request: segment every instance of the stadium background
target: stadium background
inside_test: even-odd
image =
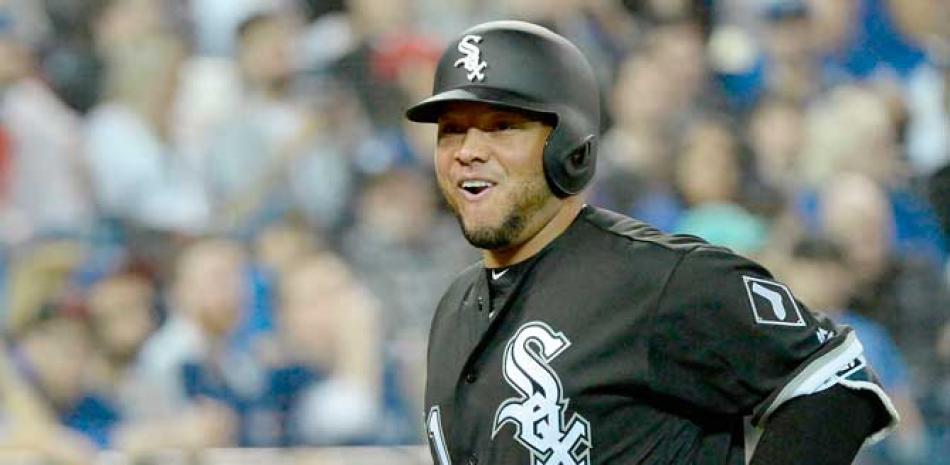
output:
[[[223,463],[425,463],[420,403],[427,324],[437,299],[456,272],[479,256],[465,244],[431,181],[432,128],[403,122],[402,108],[428,94],[435,60],[452,35],[481,20],[519,17],[549,26],[576,42],[592,61],[604,90],[606,124],[591,202],[652,222],[665,231],[694,233],[767,263],[810,306],[855,326],[905,421],[897,435],[861,455],[862,464],[950,464],[950,312],[947,241],[950,224],[950,4],[932,0],[0,0],[0,447],[0,463]]]

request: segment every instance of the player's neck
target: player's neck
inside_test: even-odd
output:
[[[578,195],[564,200],[564,204],[552,218],[536,233],[523,243],[506,249],[483,250],[482,253],[485,266],[489,268],[503,268],[522,262],[534,256],[555,239],[561,235],[572,223],[580,212],[584,205],[583,201]]]

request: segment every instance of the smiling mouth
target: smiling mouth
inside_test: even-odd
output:
[[[467,180],[459,182],[458,187],[465,193],[465,197],[474,200],[482,197],[496,185],[495,183],[484,180]]]

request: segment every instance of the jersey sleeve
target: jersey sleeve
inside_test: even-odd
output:
[[[818,392],[837,384],[848,388],[871,391],[880,399],[881,417],[891,419],[871,439],[881,438],[897,421],[896,411],[864,358],[862,345],[851,328],[836,325],[822,315],[811,312],[796,300],[789,289],[777,281],[760,265],[719,248],[703,246],[686,253],[673,271],[660,298],[653,319],[648,351],[651,389],[715,413],[752,416],[753,425],[762,425],[779,406],[793,398]]]

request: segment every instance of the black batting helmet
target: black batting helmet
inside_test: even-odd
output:
[[[433,95],[408,109],[406,115],[408,119],[418,122],[436,122],[445,103],[461,101],[481,102],[552,116],[556,123],[544,149],[543,159],[545,176],[552,192],[561,197],[580,193],[594,174],[596,146],[600,122],[600,103],[597,84],[592,68],[581,52],[565,38],[541,26],[521,21],[494,21],[478,25],[464,32],[441,56],[436,72]]]

